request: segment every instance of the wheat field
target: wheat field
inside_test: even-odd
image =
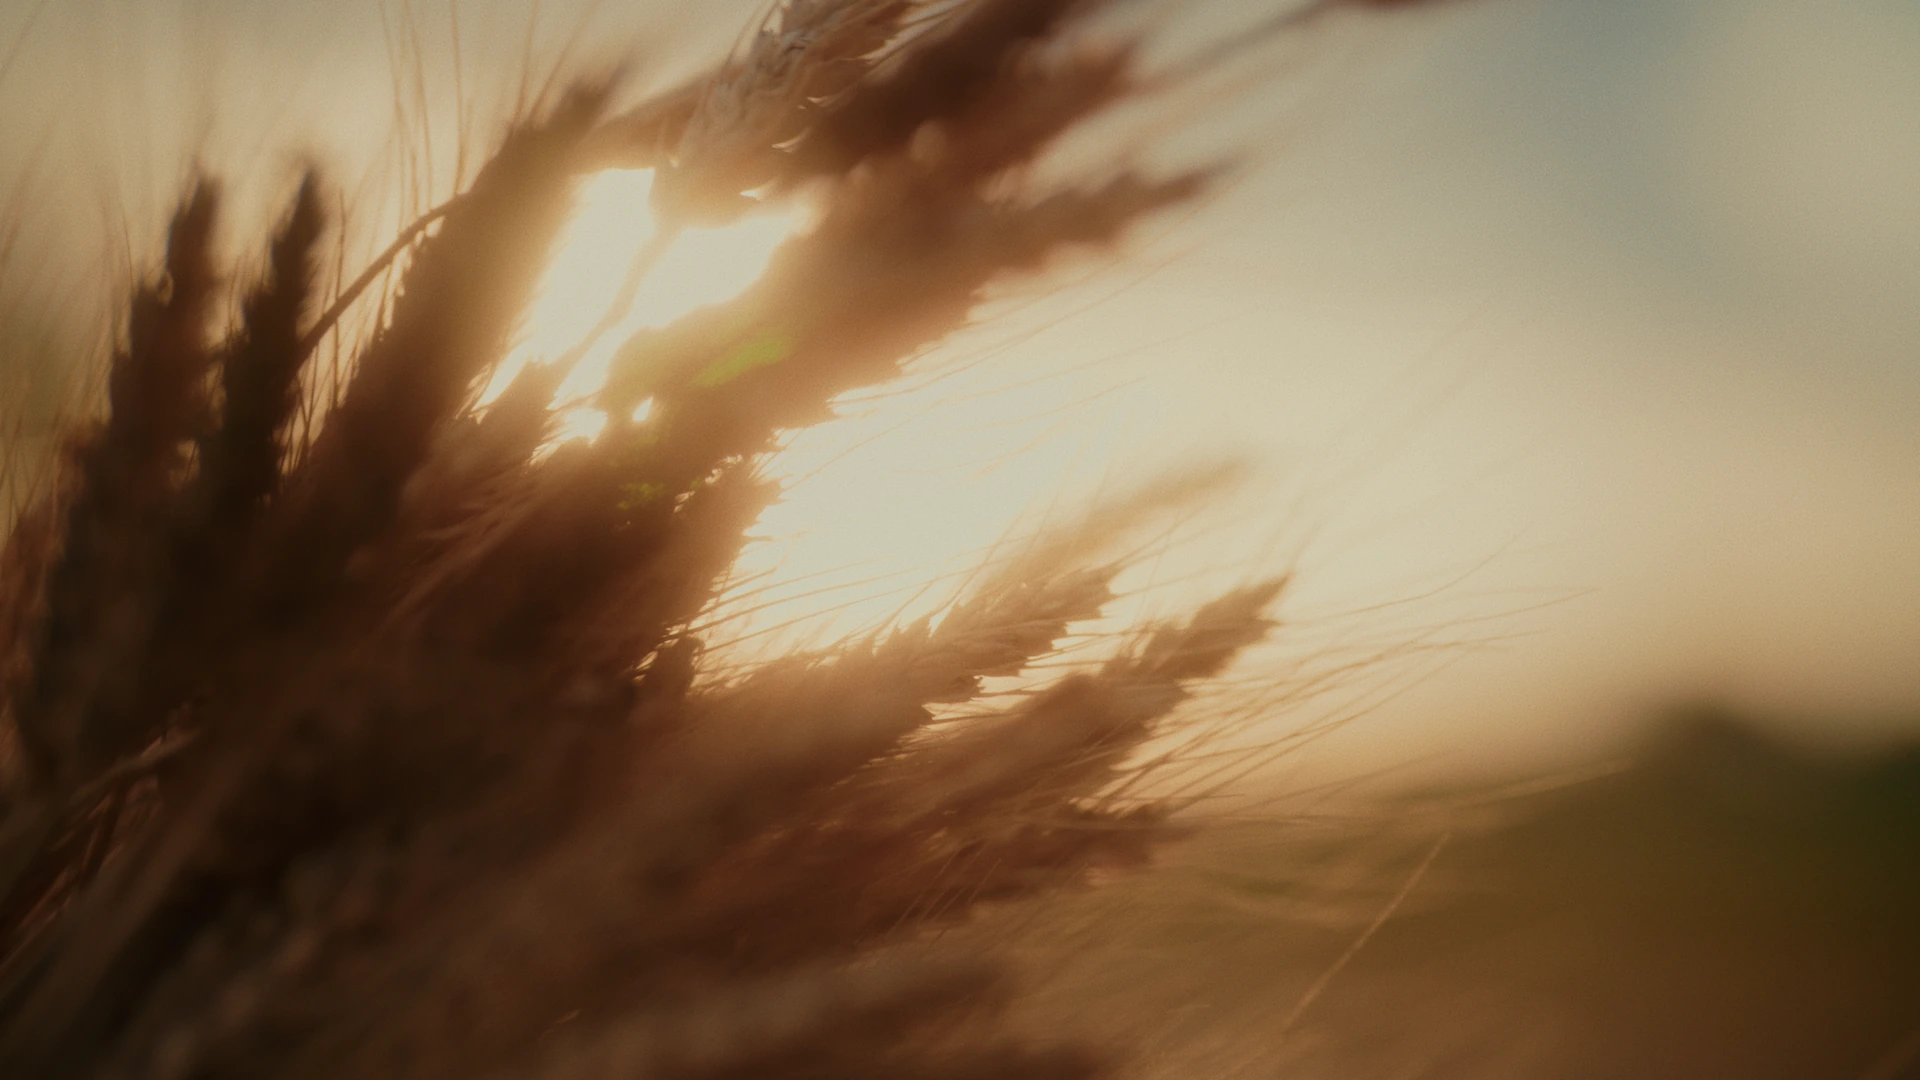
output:
[[[1062,181],[1032,167],[1064,135],[1173,76],[1142,70],[1132,42],[1090,29],[1104,4],[1069,0],[792,0],[769,13],[719,68],[635,102],[616,74],[563,78],[531,98],[455,197],[418,215],[361,273],[327,272],[340,195],[321,162],[298,181],[251,271],[221,263],[222,177],[191,178],[154,264],[137,268],[97,401],[68,414],[53,463],[24,490],[5,551],[6,781],[0,847],[0,1063],[17,1076],[1086,1076],[1104,1068],[1099,1046],[1015,1037],[994,1022],[1007,994],[996,960],[928,950],[938,928],[1148,861],[1198,795],[1149,796],[1138,781],[1183,756],[1141,749],[1178,733],[1202,745],[1206,718],[1182,706],[1267,632],[1283,580],[1255,580],[1183,615],[1108,635],[1110,648],[1010,690],[987,683],[1055,666],[1073,626],[1100,617],[1140,532],[1207,489],[1205,476],[1161,479],[994,556],[939,614],[746,667],[714,664],[702,620],[752,587],[729,573],[778,484],[763,468],[781,433],[827,420],[836,397],[894,379],[917,353],[967,324],[986,287],[1072,250],[1112,248],[1139,223],[1203,196],[1226,163],[1159,175],[1115,161]],[[815,217],[739,296],[621,341],[589,403],[600,430],[585,438],[561,427],[554,393],[627,299],[575,349],[500,370],[584,177],[606,168],[650,169],[658,237],[731,222],[761,203],[806,197]],[[1275,22],[1279,34],[1345,5],[1318,4]]]
[[[1170,552],[1169,530],[1237,482],[1232,465],[1120,477],[1097,502],[1013,523],[966,565],[895,589],[851,631],[784,635],[760,530],[788,489],[781,453],[859,399],[932,375],[935,350],[986,322],[1013,288],[1044,296],[1072,265],[1133,265],[1144,237],[1236,183],[1246,146],[1173,166],[1145,152],[1179,137],[1179,120],[1134,108],[1198,89],[1211,108],[1276,90],[1287,68],[1261,60],[1344,19],[1407,19],[1414,0],[1318,0],[1263,9],[1252,33],[1158,60],[1159,23],[1127,0],[785,0],[768,6],[711,68],[653,82],[647,41],[624,66],[572,62],[462,94],[509,102],[498,129],[463,127],[454,181],[408,164],[388,205],[323,158],[303,159],[286,184],[195,170],[174,190],[164,226],[86,280],[115,306],[76,337],[47,334],[31,304],[0,316],[8,362],[72,368],[72,393],[6,379],[8,537],[0,557],[0,1077],[1193,1077],[1905,1077],[1920,1062],[1913,755],[1837,761],[1753,737],[1744,720],[1687,714],[1619,761],[1543,783],[1434,789],[1380,804],[1297,790],[1280,803],[1244,798],[1246,775],[1351,716],[1318,703],[1394,657],[1457,649],[1471,634],[1402,637],[1288,666],[1259,663],[1292,634],[1289,568],[1254,566],[1180,611],[1141,602],[1139,575]],[[650,322],[635,315],[688,270],[675,253],[710,236],[751,236],[753,276]],[[576,279],[550,272],[594,229],[621,257]],[[0,285],[35,276],[6,241]],[[39,210],[16,191],[4,220],[31,223]],[[558,304],[579,316],[557,335],[541,320]],[[415,88],[378,86],[405,118]]]

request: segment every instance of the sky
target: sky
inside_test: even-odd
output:
[[[1187,589],[1278,566],[1296,571],[1273,664],[1390,652],[1379,678],[1303,706],[1309,715],[1360,714],[1294,767],[1473,771],[1574,760],[1607,747],[1665,703],[1709,697],[1772,715],[1795,735],[1844,743],[1920,729],[1920,110],[1920,6],[1897,0],[1459,0],[1432,10],[1338,19],[1259,58],[1264,72],[1164,123],[1160,161],[1246,157],[1234,183],[1196,213],[1146,228],[1124,260],[1071,262],[1043,281],[1018,282],[950,355],[990,357],[964,375],[847,405],[849,420],[798,437],[788,463],[800,480],[768,520],[762,558],[794,575],[859,565],[862,579],[946,567],[1063,500],[1225,454],[1253,462],[1252,477],[1140,572],[1141,603],[1178,603]],[[433,120],[435,171],[415,173],[414,192],[451,188],[458,98],[472,99],[474,142],[512,99],[528,54],[551,59],[577,25],[576,61],[587,65],[630,48],[642,79],[670,80],[722,50],[757,5],[545,2],[530,38],[528,4],[278,0],[0,0],[0,43],[17,42],[0,84],[0,180],[35,162],[17,265],[44,281],[83,280],[119,249],[151,250],[162,208],[191,160],[265,178],[237,195],[261,215],[303,159],[335,163],[340,176],[395,177],[394,126]],[[1172,58],[1272,11],[1265,1],[1183,4],[1153,55]],[[849,610],[890,601],[872,587],[835,594]],[[368,229],[408,207],[367,197]]]

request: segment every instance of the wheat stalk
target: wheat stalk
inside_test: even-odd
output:
[[[215,342],[217,187],[200,182],[175,215],[161,272],[134,295],[102,422],[74,432],[63,479],[16,523],[0,567],[8,773],[0,810],[0,1073],[109,1077],[533,1075],[1079,1077],[1098,1070],[1097,1054],[1014,1042],[991,1025],[1005,991],[990,959],[951,965],[910,947],[973,910],[1074,885],[1100,866],[1136,865],[1177,828],[1169,806],[1111,794],[1178,706],[1269,630],[1278,581],[1242,588],[1007,707],[982,696],[982,680],[1026,671],[1111,600],[1112,539],[1170,502],[1155,488],[1012,562],[938,618],[728,678],[702,678],[706,649],[691,629],[718,599],[749,528],[779,488],[761,471],[781,432],[828,418],[836,395],[893,379],[908,356],[965,324],[989,285],[1073,247],[1110,248],[1138,221],[1204,193],[1213,169],[1158,176],[1120,166],[1085,181],[1044,185],[1027,170],[1062,134],[1142,87],[1135,48],[1091,41],[1096,2],[792,0],[712,76],[616,115],[610,85],[583,83],[511,129],[469,187],[390,251],[402,280],[311,443],[295,445],[296,401],[316,348],[354,296],[325,307],[314,261],[329,227],[320,175],[302,180],[229,339]],[[506,350],[583,173],[613,163],[655,165],[666,226],[727,217],[755,192],[810,191],[820,218],[739,298],[625,342],[599,403],[613,419],[597,439],[550,446],[556,366],[532,365],[484,409],[477,392]]]

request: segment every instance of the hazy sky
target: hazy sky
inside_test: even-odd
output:
[[[1181,125],[1178,154],[1252,146],[1262,163],[1201,214],[1149,237],[1140,257],[1021,317],[1047,328],[968,381],[879,405],[871,442],[796,492],[770,525],[794,567],[881,556],[922,567],[991,538],[1012,514],[1042,499],[1221,450],[1253,453],[1266,469],[1233,507],[1239,530],[1193,546],[1218,561],[1272,537],[1301,563],[1295,643],[1355,643],[1439,625],[1448,639],[1499,638],[1436,655],[1450,662],[1339,736],[1340,760],[1435,760],[1461,767],[1581,749],[1651,704],[1712,695],[1853,731],[1904,711],[1920,728],[1920,108],[1920,6],[1904,0],[1465,0],[1433,12],[1345,19],[1277,54],[1281,75]],[[101,205],[132,195],[131,236],[168,195],[190,153],[289,173],[300,155],[362,160],[388,143],[396,100],[389,33],[403,5],[309,0],[3,0],[0,40],[22,42],[0,88],[0,161],[10,173],[39,147],[34,224],[89,240],[67,251],[97,259]],[[604,0],[582,41],[588,59],[666,19],[679,28],[645,71],[689,67],[724,43],[755,4],[641,5]],[[499,101],[517,79],[529,5],[467,1],[457,6],[463,88]],[[416,2],[431,101],[452,100],[448,7]],[[1268,5],[1238,0],[1188,6],[1180,40],[1199,40],[1260,16]],[[541,48],[565,38],[575,4],[546,0]],[[817,454],[849,433],[821,432],[797,452]],[[937,400],[947,403],[899,431],[898,418]],[[1424,598],[1365,615],[1341,612],[1417,595]]]

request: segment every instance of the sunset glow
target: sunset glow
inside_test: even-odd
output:
[[[1009,324],[1016,296],[885,393],[838,402],[839,422],[789,436],[770,468],[789,485],[757,525],[743,569],[810,578],[755,600],[764,627],[834,604],[856,625],[893,613],[933,569],[963,570],[1014,521],[1208,453],[1242,454],[1264,470],[1238,499],[1236,525],[1202,536],[1311,535],[1289,609],[1295,620],[1425,593],[1486,561],[1464,588],[1517,611],[1526,636],[1475,651],[1353,729],[1355,756],[1539,757],[1614,734],[1645,702],[1705,696],[1793,715],[1911,716],[1920,700],[1920,571],[1907,553],[1920,521],[1916,283],[1920,274],[1920,128],[1907,121],[1920,84],[1912,5],[1716,0],[1694,6],[1581,0],[1513,19],[1502,4],[1439,5],[1405,19],[1357,12],[1326,27],[1341,42],[1288,84],[1189,127],[1164,165],[1257,152],[1201,213],[1149,229],[1117,274],[1079,284],[1079,267],[1020,286],[1061,293]],[[95,264],[150,265],[182,177],[200,169],[226,181],[224,244],[251,267],[292,189],[291,162],[308,153],[351,218],[329,242],[328,274],[355,275],[392,238],[379,223],[451,195],[513,113],[510,88],[458,110],[459,72],[512,71],[569,39],[497,4],[418,21],[421,99],[396,116],[393,37],[361,5],[69,1],[17,5],[0,132],[0,174],[22,196],[12,282],[37,291],[7,329],[22,340],[56,328],[69,342],[14,351],[25,447],[52,446],[48,422],[74,362],[123,308],[126,273]],[[576,220],[554,246],[544,286],[480,399],[489,401],[531,359],[565,357],[599,321],[653,234],[650,171],[581,177]],[[716,231],[687,231],[656,263],[626,318],[581,355],[553,404],[561,439],[590,437],[607,423],[592,397],[626,334],[743,289],[810,211],[787,204]],[[648,41],[661,46],[642,81],[666,86],[731,50],[762,3],[690,4],[668,33],[661,5],[542,4],[550,29],[593,17],[579,61]],[[1257,17],[1244,3],[1176,5],[1193,40],[1228,38]],[[419,152],[411,165],[387,160],[396,118]],[[1157,580],[1187,579],[1203,555],[1185,546]],[[1426,600],[1406,608],[1438,623],[1461,615]],[[366,303],[345,321],[361,333],[380,312]],[[1538,596],[1578,596],[1533,612]]]
[[[652,258],[627,311],[575,359],[557,394],[561,439],[592,438],[605,426],[606,416],[585,402],[603,386],[611,358],[626,339],[641,329],[665,326],[691,311],[731,299],[761,275],[776,248],[804,224],[804,212],[794,207],[769,208],[723,228],[687,228],[653,252],[659,230],[648,205],[654,176],[651,170],[607,170],[586,181],[579,192],[576,211],[554,255],[520,341],[492,378],[481,401],[495,399],[528,362],[559,360],[579,348],[614,307],[633,268],[643,259]],[[648,402],[634,418],[643,419]]]
[[[1920,175],[1920,2],[1548,0],[780,0],[290,3],[279,0],[0,0],[0,1076],[199,1080],[901,1077],[1109,1080],[1395,1077],[1920,1080]]]

